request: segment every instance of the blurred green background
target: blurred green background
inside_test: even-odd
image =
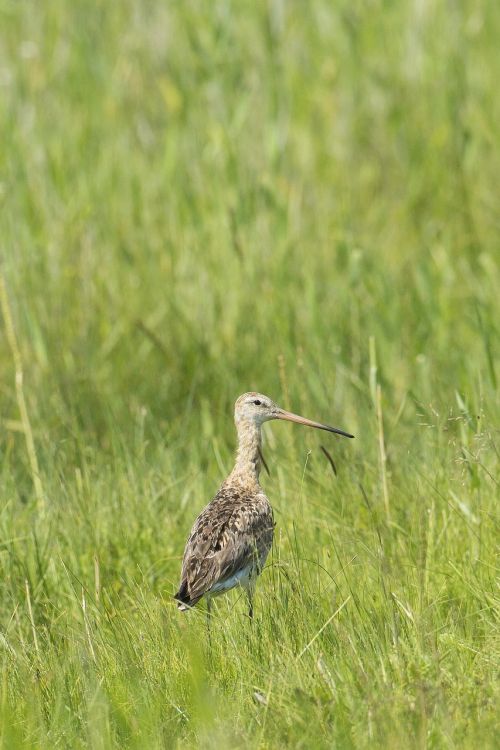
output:
[[[499,500],[500,254],[499,6],[477,1],[253,2],[19,2],[0,0],[0,221],[3,322],[0,331],[0,453],[2,476],[0,567],[1,747],[284,747],[494,747],[498,652],[494,569]],[[279,522],[272,560],[262,579],[253,629],[236,594],[219,601],[210,650],[202,612],[180,617],[171,602],[188,528],[230,467],[235,443],[231,406],[241,392],[256,389],[307,416],[335,424],[357,434],[348,444],[283,424],[268,428],[265,454],[272,474],[262,480]],[[327,446],[338,468],[335,479],[319,445]],[[321,629],[346,599],[341,613]]]

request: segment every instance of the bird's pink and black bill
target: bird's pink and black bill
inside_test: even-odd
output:
[[[285,420],[311,427],[331,432],[349,438],[354,438],[354,435],[337,428],[314,421],[284,410],[280,408],[276,414],[277,419]]]

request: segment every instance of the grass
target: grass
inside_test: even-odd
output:
[[[494,748],[498,734],[498,603],[495,573],[500,472],[498,178],[500,167],[498,68],[499,9],[495,3],[277,2],[23,2],[0,0],[0,221],[3,324],[0,330],[0,453],[2,488],[0,551],[1,748],[407,748]],[[186,532],[231,465],[235,437],[231,417],[233,399],[250,388],[266,392],[284,406],[355,432],[356,441],[344,441],[283,423],[268,427],[265,454],[272,474],[262,480],[276,512],[277,529],[272,558],[259,583],[253,627],[237,592],[218,600],[209,650],[203,610],[180,616],[172,603]],[[336,461],[337,477],[319,447],[324,445]]]

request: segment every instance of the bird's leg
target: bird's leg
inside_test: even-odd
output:
[[[212,649],[212,630],[210,626],[210,622],[212,618],[212,597],[207,596],[207,628],[208,648],[211,653]]]
[[[253,620],[253,599],[254,589],[251,585],[246,588],[246,592],[249,608],[249,616],[250,620]]]
[[[211,648],[211,597],[207,595],[206,601],[207,605],[206,614],[206,618],[208,638],[209,647]]]
[[[207,601],[207,630],[208,652],[210,659],[212,655],[212,630],[211,626],[212,612],[212,597],[207,596],[206,603]]]

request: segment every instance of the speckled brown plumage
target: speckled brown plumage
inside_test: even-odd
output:
[[[302,418],[281,409],[266,396],[254,392],[241,395],[235,406],[235,419],[238,435],[238,449],[234,469],[223,484],[210,504],[200,513],[193,526],[185,548],[179,589],[175,595],[179,608],[185,610],[195,606],[203,596],[210,598],[240,585],[245,588],[250,600],[250,617],[253,611],[251,599],[256,577],[261,573],[272,545],[274,525],[272,509],[259,483],[261,463],[261,424],[272,419],[287,419],[352,437],[334,428]]]
[[[205,593],[219,594],[237,584],[237,574],[245,572],[243,585],[251,586],[263,567],[272,544],[274,524],[271,506],[263,492],[254,493],[243,485],[238,486],[226,480],[211,503],[205,508],[195,521],[185,549],[179,590],[175,596],[183,605],[194,606]]]

